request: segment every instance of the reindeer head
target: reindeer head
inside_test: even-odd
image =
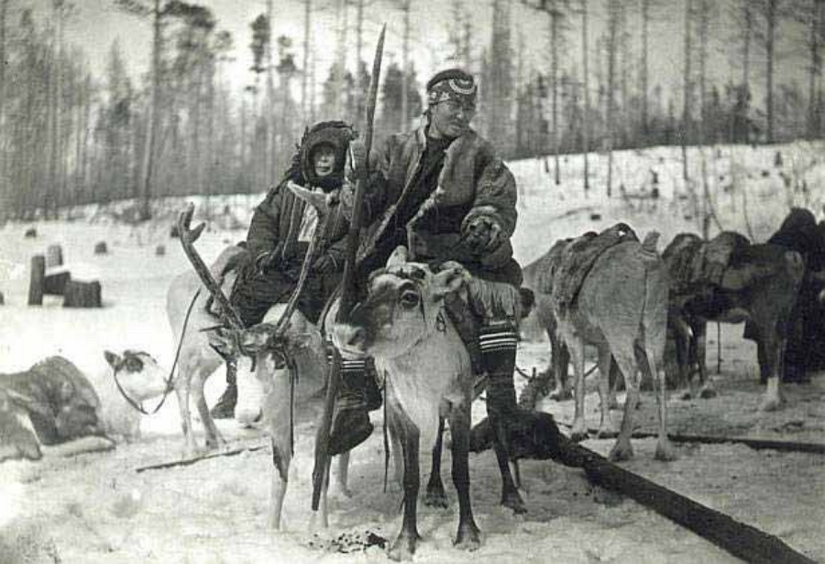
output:
[[[152,356],[142,351],[124,350],[122,356],[107,350],[103,352],[107,363],[112,367],[114,377],[118,378],[119,384],[128,397],[138,403],[161,395],[166,391],[167,372],[163,370]]]
[[[438,331],[445,321],[442,308],[445,296],[461,289],[469,276],[463,266],[454,262],[446,263],[435,273],[425,264],[406,262],[406,248],[398,247],[388,262],[386,268],[376,271],[370,278],[366,298],[354,307],[348,323],[337,323],[332,325],[333,342],[344,356],[372,355],[378,358],[394,358],[404,353],[422,339]]]
[[[321,345],[320,335],[315,335],[308,329],[309,323],[300,312],[294,312],[291,323],[281,328],[276,324],[265,321],[248,329],[218,329],[211,341],[222,355],[238,358],[236,379],[238,391],[238,399],[235,409],[235,419],[242,427],[250,427],[261,420],[266,414],[263,408],[270,395],[276,392],[277,384],[290,381],[290,368],[294,367],[295,359],[305,350],[316,344]],[[276,315],[287,305],[283,304],[274,308],[272,313]]]

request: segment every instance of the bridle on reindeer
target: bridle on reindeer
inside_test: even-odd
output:
[[[281,342],[305,285],[310,268],[318,253],[319,243],[327,229],[330,218],[329,208],[332,204],[325,194],[318,194],[294,184],[287,185],[294,194],[316,208],[320,221],[310,242],[301,269],[298,281],[283,313],[274,326],[265,347],[271,347],[284,361],[290,372],[290,447],[293,451],[294,439],[294,388],[296,381],[295,363],[286,352]],[[238,334],[245,329],[244,324],[217,281],[194,247],[194,243],[199,237],[205,227],[204,222],[194,228],[190,228],[191,222],[194,212],[194,206],[191,202],[180,214],[177,223],[180,242],[186,255],[200,279],[218,306],[218,313],[225,326],[229,328],[233,333],[237,350],[242,354],[251,357],[254,371],[257,351],[245,349]]]

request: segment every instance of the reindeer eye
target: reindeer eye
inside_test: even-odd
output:
[[[135,357],[131,357],[126,360],[125,364],[127,371],[132,372],[140,372],[143,368],[143,364],[141,360]]]
[[[399,302],[401,306],[407,309],[412,309],[418,306],[420,301],[420,297],[418,293],[414,291],[410,290],[405,290],[399,298]]]

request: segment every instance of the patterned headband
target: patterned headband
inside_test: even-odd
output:
[[[428,92],[428,105],[432,105],[449,100],[454,100],[465,106],[475,106],[477,90],[475,82],[471,79],[450,78],[445,80],[440,81],[433,85]]]

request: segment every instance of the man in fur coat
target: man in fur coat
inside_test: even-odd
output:
[[[516,227],[516,180],[497,154],[491,143],[479,136],[469,125],[475,113],[477,87],[473,76],[458,68],[439,72],[426,83],[428,108],[424,125],[413,131],[392,135],[371,153],[372,170],[381,173],[370,179],[362,211],[367,232],[363,240],[371,246],[358,252],[362,258],[356,278],[363,281],[369,273],[383,266],[397,245],[409,245],[417,260],[436,267],[447,261],[458,261],[474,276],[469,286],[469,304],[457,298],[448,303],[448,311],[473,356],[475,372],[487,375],[487,409],[491,427],[508,447],[511,457],[534,456],[537,446],[530,441],[542,415],[518,409],[513,382],[520,313],[521,268],[514,259],[510,239]],[[330,453],[345,452],[366,439],[373,430],[367,411],[368,388],[374,384],[350,365],[342,374],[343,382],[330,435]],[[351,213],[352,189],[346,183],[340,192],[345,214]]]

